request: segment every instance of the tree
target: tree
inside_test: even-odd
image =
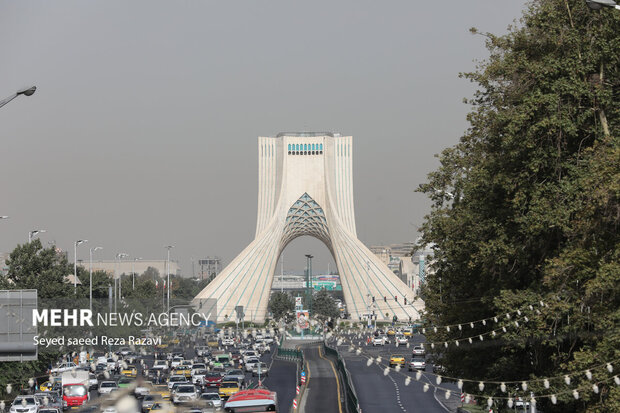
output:
[[[268,307],[269,305],[269,310],[272,314],[274,319],[276,320],[284,318],[288,316],[292,316],[294,309],[294,302],[290,295],[286,293],[280,292],[275,292],[271,295]]]
[[[508,381],[560,376],[583,370],[620,356],[620,268],[619,237],[620,151],[618,142],[620,73],[620,13],[589,10],[582,0],[533,0],[518,26],[502,37],[484,34],[491,55],[475,72],[463,75],[480,86],[471,102],[474,110],[467,116],[471,126],[456,146],[444,150],[440,157],[441,165],[420,188],[434,203],[422,227],[424,245],[434,245],[434,272],[428,273],[424,290],[428,325],[455,325],[521,309],[541,300],[547,304],[537,312],[528,309],[527,320],[491,344],[450,346],[442,357],[450,375],[478,380]],[[551,383],[551,389],[530,388],[522,395],[559,393],[557,406],[542,398],[538,406],[545,411],[620,411],[620,392],[604,369],[593,369],[593,382],[599,380],[599,393],[584,390],[579,400],[573,398],[570,389],[593,384],[581,375],[575,375],[569,388],[561,380]],[[426,338],[435,342],[451,342],[466,335],[460,329],[429,331]],[[490,331],[478,323],[468,336]],[[486,387],[485,394],[503,395],[499,389]],[[466,392],[477,393],[477,385],[466,386]]]
[[[319,290],[313,297],[312,308],[314,316],[324,318],[331,318],[333,319],[338,317],[339,311],[335,302],[335,301],[329,292],[325,290]]]
[[[73,267],[68,262],[65,256],[57,253],[55,246],[44,248],[38,238],[29,243],[17,246],[10,254],[6,263],[8,270],[6,278],[1,279],[2,288],[19,289],[38,289],[38,299],[58,298],[73,293],[73,286],[68,285],[65,281],[66,276],[73,273]]]

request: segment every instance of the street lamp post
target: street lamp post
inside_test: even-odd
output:
[[[312,260],[313,256],[309,254],[304,255],[307,259],[307,263],[306,286],[306,292],[308,303],[308,307],[309,313],[311,312],[312,308],[312,295],[311,286]]]
[[[143,259],[140,257],[136,258],[135,257],[132,263],[132,290],[135,290],[135,262]]]
[[[31,242],[33,237],[41,233],[45,233],[47,231],[43,229],[37,229],[39,230],[35,230],[29,231],[28,236],[28,240],[29,244]]]
[[[35,93],[36,89],[36,86],[35,86],[30,87],[30,88],[19,91],[8,97],[0,101],[0,108],[2,107],[14,99],[19,95],[30,96]]]
[[[127,257],[129,255],[123,252],[121,252],[116,255],[117,265],[117,274],[115,274],[114,281],[114,312],[118,311],[117,310],[117,302],[120,297],[120,284],[119,280],[120,274],[120,263],[122,258]]]
[[[78,293],[77,292],[77,246],[83,243],[85,243],[89,241],[87,240],[76,240],[74,244],[74,294]]]
[[[89,264],[89,280],[90,278],[89,285],[89,296],[90,310],[92,313],[92,266],[93,252],[95,252],[102,249],[103,248],[99,246],[94,248],[91,247],[89,250],[90,263]]]
[[[167,270],[167,305],[168,311],[170,308],[170,250],[176,246],[173,245],[169,245],[164,247],[167,249],[167,266],[166,264]]]

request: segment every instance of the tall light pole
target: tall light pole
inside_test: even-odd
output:
[[[117,310],[117,302],[120,297],[120,289],[119,285],[121,284],[118,279],[119,279],[120,275],[120,263],[122,258],[127,257],[129,255],[123,252],[119,252],[121,253],[116,254],[117,266],[117,274],[115,275],[114,282],[114,312],[118,311]]]
[[[30,96],[35,93],[36,89],[36,86],[35,86],[30,87],[30,88],[19,91],[8,97],[0,101],[0,108],[2,107],[14,99],[18,96],[22,95],[26,96]]]
[[[41,233],[45,233],[47,231],[44,229],[39,229],[35,230],[29,231],[28,236],[28,240],[29,244],[31,242],[33,237]]]
[[[176,246],[173,245],[169,245],[164,247],[167,249],[167,306],[169,312],[170,306],[170,250]]]
[[[312,298],[311,285],[312,269],[311,265],[313,256],[309,254],[304,255],[307,259],[307,263],[306,286],[306,292],[308,303],[308,307],[309,313],[311,312],[312,308]]]
[[[89,255],[90,259],[89,266],[89,280],[90,278],[89,287],[89,296],[90,310],[92,313],[92,268],[93,252],[94,252],[103,248],[99,246],[94,248],[91,247],[89,250]]]
[[[142,260],[142,257],[134,258],[134,259],[132,263],[132,290],[135,290],[135,262],[139,260]]]
[[[83,243],[85,243],[89,241],[87,240],[76,240],[74,244],[74,294],[78,293],[77,292],[77,246]]]

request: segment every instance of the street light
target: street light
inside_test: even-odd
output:
[[[31,87],[17,92],[1,101],[0,102],[0,108],[2,107],[11,101],[19,95],[30,96],[35,93],[36,89],[36,85]]]
[[[78,293],[77,292],[77,246],[82,244],[88,242],[88,240],[76,240],[74,244],[74,294]]]
[[[43,229],[39,229],[37,230],[33,230],[29,232],[28,236],[28,240],[29,244],[31,242],[33,237],[41,233],[45,233],[47,231]]]
[[[610,8],[614,8],[620,10],[620,5],[617,5],[615,1],[613,0],[585,0],[586,3],[589,8],[595,10],[599,10],[605,7]]]
[[[129,256],[129,255],[123,252],[121,252],[116,255],[117,263],[117,268],[118,274],[115,275],[114,282],[114,312],[116,312],[117,308],[117,300],[120,296],[121,291],[120,288],[120,284],[121,284],[118,280],[120,276],[120,267],[121,259]]]
[[[176,246],[172,245],[168,245],[168,246],[163,247],[167,249],[167,305],[168,311],[170,308],[170,250]]]
[[[142,260],[142,257],[134,258],[134,259],[132,263],[132,290],[135,290],[135,262],[139,260]]]
[[[89,250],[90,254],[89,253],[90,258],[89,271],[89,276],[90,280],[89,287],[89,294],[90,310],[92,313],[92,266],[93,252],[94,252],[103,248],[99,246],[94,248],[91,247]]]
[[[306,254],[305,257],[307,258],[306,291],[307,298],[308,302],[308,307],[309,313],[311,312],[312,308],[312,297],[311,286],[312,260],[313,256],[309,254]]]

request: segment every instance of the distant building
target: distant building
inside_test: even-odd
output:
[[[143,274],[150,266],[159,272],[160,277],[166,276],[167,272],[166,268],[167,260],[136,260],[128,259],[120,262],[113,260],[101,260],[93,261],[92,265],[93,271],[103,271],[107,273],[111,276],[115,274],[131,274],[133,270],[137,274]],[[170,275],[180,275],[180,269],[177,262],[170,260]],[[87,270],[89,269],[89,261],[79,262],[77,263]]]
[[[216,256],[212,257],[208,257],[204,259],[198,259],[199,271],[198,278],[201,280],[210,278],[218,275],[222,268],[221,262],[221,258]]]

